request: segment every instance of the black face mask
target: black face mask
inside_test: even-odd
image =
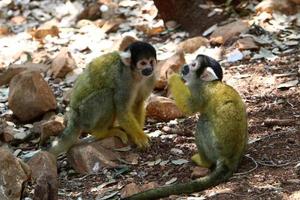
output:
[[[181,75],[185,75],[184,76],[188,74],[190,70],[189,71],[189,66],[188,65],[184,65],[181,72],[183,74]]]
[[[142,75],[147,76],[151,75],[153,71],[153,68],[146,68],[141,71]]]

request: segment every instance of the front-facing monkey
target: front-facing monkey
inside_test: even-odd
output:
[[[68,151],[70,147],[76,143],[82,131],[89,132],[97,138],[102,138],[110,136],[117,136],[121,138],[123,142],[127,142],[127,133],[133,141],[138,147],[143,148],[149,146],[149,138],[143,131],[145,116],[144,101],[150,94],[155,84],[154,68],[156,65],[156,52],[152,45],[144,42],[134,42],[123,52],[114,52],[103,55],[93,60],[78,78],[73,88],[70,100],[70,111],[68,117],[68,124],[61,136],[52,145],[48,151],[57,156],[62,153]]]
[[[186,183],[161,187],[133,195],[126,199],[143,199],[145,200],[156,199],[172,195],[197,192],[218,184],[228,179],[238,167],[239,162],[245,151],[247,143],[247,123],[245,106],[239,94],[231,87],[222,82],[222,69],[218,62],[208,56],[198,55],[196,59],[190,64],[183,66],[181,73],[186,83],[182,81],[180,76],[176,74],[171,77],[169,81],[170,89],[178,107],[184,112],[189,115],[198,112],[202,113],[196,127],[195,140],[198,149],[198,153],[191,158],[200,166],[212,168],[212,173],[205,177]]]

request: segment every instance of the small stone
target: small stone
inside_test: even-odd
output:
[[[239,50],[255,50],[259,49],[259,46],[257,46],[253,38],[251,37],[246,37],[241,39],[240,38],[237,42],[237,45]]]
[[[71,72],[75,67],[75,61],[71,54],[68,50],[67,48],[62,48],[55,58],[54,58],[52,62],[51,69],[49,70],[49,74],[53,76],[55,78],[63,78],[65,77],[67,73]]]
[[[223,26],[219,27],[212,33],[210,38],[210,42],[214,44],[224,44],[234,37],[235,36],[239,35],[241,33],[246,32],[249,28],[248,22],[240,20],[233,22]]]
[[[210,173],[210,170],[207,168],[202,167],[198,166],[197,166],[192,169],[192,173],[191,175],[192,179],[195,179],[206,176]]]
[[[32,172],[32,178],[35,182],[36,183],[34,193],[34,199],[50,199],[57,200],[58,198],[58,188],[57,167],[56,158],[51,154],[47,152],[43,151],[41,151],[30,159],[28,163],[31,168]]]
[[[178,44],[178,51],[183,51],[185,53],[193,53],[202,46],[207,46],[209,43],[208,39],[205,39],[207,38],[201,36],[197,36],[197,37],[190,38]]]
[[[107,149],[111,149],[111,150],[123,148],[127,146],[126,144],[123,144],[121,140],[119,139],[121,138],[115,137],[108,137],[103,139],[102,139],[97,142],[100,145]]]
[[[182,155],[183,153],[183,151],[181,149],[173,148],[170,150],[171,154],[176,155]]]
[[[296,191],[294,192],[290,195],[289,195],[288,199],[291,200],[299,200],[300,198],[300,191]]]
[[[13,127],[8,125],[8,123],[6,121],[0,120],[0,141],[7,143],[11,142],[14,138],[14,134]]]
[[[141,192],[141,188],[135,183],[131,183],[126,185],[125,186],[121,191],[121,199],[125,198],[137,193]]]
[[[73,168],[74,168],[76,172],[84,174],[96,173],[103,169],[105,167],[111,168],[112,167],[116,167],[119,165],[114,161],[117,161],[120,157],[118,153],[111,150],[107,149],[101,145],[100,146],[101,141],[93,141],[95,142],[87,143],[82,143],[74,146],[68,151],[67,156],[68,160]]]
[[[273,13],[277,11],[279,11],[286,14],[293,14],[297,13],[297,6],[294,5],[295,1],[300,1],[298,0],[283,0],[279,1],[275,0],[263,0],[265,1],[261,1],[260,3],[256,5],[255,10],[258,13],[266,12],[269,13]]]
[[[56,100],[54,95],[51,89],[43,78],[39,72],[33,71],[25,71],[15,76],[11,81],[9,87],[9,94],[8,103],[9,107],[18,118],[22,121],[28,121],[33,119],[47,112],[47,111],[56,109]]]
[[[172,119],[179,118],[184,116],[182,112],[180,111],[176,105],[174,100],[165,97],[159,96],[151,96],[148,100],[147,102],[146,111],[148,117],[163,121],[168,121]]]
[[[51,137],[49,136],[58,136],[64,129],[65,128],[64,121],[63,117],[56,116],[52,119],[41,124],[40,130],[41,128],[41,133],[40,144],[45,144],[43,143]]]
[[[13,64],[8,67],[4,72],[0,73],[0,86],[4,85],[9,84],[9,83],[13,77],[22,72],[26,70],[29,71],[33,71],[44,72],[48,70],[49,66],[44,64],[36,63],[26,63],[24,64]]]
[[[295,169],[296,174],[300,177],[300,162],[294,167]]]
[[[158,63],[156,72],[157,80],[155,86],[156,89],[163,89],[167,86],[168,78],[169,77],[170,77],[172,73],[177,72],[178,72],[181,67],[186,63],[184,55],[185,54],[181,51],[182,52],[178,52],[169,58]]]

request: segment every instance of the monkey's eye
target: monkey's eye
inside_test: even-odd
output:
[[[194,68],[196,67],[196,63],[194,62],[190,65]]]
[[[143,66],[147,65],[147,62],[146,61],[142,61],[139,63]]]
[[[156,64],[156,60],[155,59],[151,59],[150,62],[151,66],[157,65]]]

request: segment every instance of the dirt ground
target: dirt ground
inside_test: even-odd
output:
[[[266,61],[244,62],[224,67],[225,73],[225,81],[239,91],[246,103],[249,123],[249,146],[238,170],[230,180],[208,190],[190,195],[189,197],[199,197],[199,199],[256,199],[291,199],[293,193],[300,190],[300,172],[295,167],[300,160],[300,126],[299,122],[300,114],[300,87],[294,87],[284,90],[277,89],[276,85],[292,78],[299,78],[297,71],[300,61],[299,51],[281,57],[278,61],[270,62]],[[61,199],[73,199],[78,196],[84,199],[107,199],[102,195],[110,189],[109,184],[96,192],[91,189],[109,181],[107,173],[113,175],[115,182],[111,184],[119,188],[129,183],[134,182],[138,184],[143,184],[154,181],[162,184],[176,176],[178,182],[185,182],[191,180],[191,173],[195,164],[189,162],[179,166],[167,165],[163,166],[159,165],[149,166],[145,162],[158,159],[167,160],[178,159],[178,155],[174,155],[169,151],[173,148],[180,148],[184,153],[179,157],[188,160],[196,149],[194,143],[193,132],[196,121],[196,116],[181,120],[177,126],[179,135],[175,137],[153,138],[151,147],[145,151],[132,150],[139,154],[139,164],[131,167],[126,174],[112,169],[96,175],[80,176],[75,174],[71,175],[60,175]],[[153,131],[162,129],[165,123],[156,123],[152,121],[147,123],[146,129]],[[186,199],[188,196],[174,196],[165,199]],[[129,173],[133,169],[136,173]],[[283,76],[278,74],[289,74]]]

